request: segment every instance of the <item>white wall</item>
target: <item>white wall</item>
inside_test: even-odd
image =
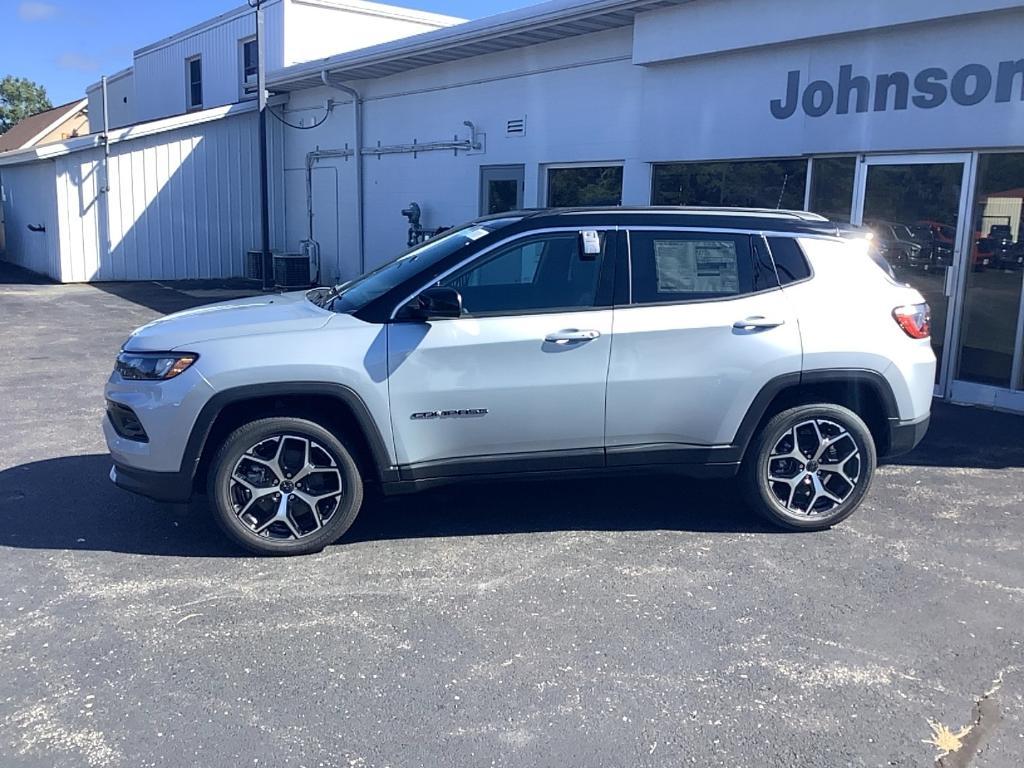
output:
[[[380,80],[353,83],[365,97],[364,136],[365,146],[420,143],[470,137],[463,120],[473,121],[486,135],[486,152],[453,155],[451,151],[365,157],[366,262],[371,268],[405,249],[407,223],[399,211],[414,200],[422,206],[424,226],[454,225],[479,215],[479,166],[526,163],[525,205],[543,204],[540,165],[561,162],[627,161],[627,180],[635,170],[639,152],[629,138],[637,134],[642,70],[630,64],[631,31],[627,28],[416,70]],[[320,129],[285,132],[286,244],[291,249],[305,236],[304,157],[313,147],[340,148],[353,142],[351,105],[339,106]],[[325,279],[332,278],[329,267],[336,258],[341,279],[354,276],[358,270],[354,241],[355,213],[354,160],[335,160],[317,165],[338,169],[341,203],[333,222],[324,222],[330,211],[318,212],[314,233],[340,231],[342,235],[338,254],[324,247]],[[295,94],[288,106],[290,119],[321,115],[324,99],[344,100],[340,92],[319,88]],[[506,121],[525,116],[527,120],[526,137],[506,138]],[[632,183],[646,196],[649,182]],[[585,60],[602,62],[580,67]]]
[[[463,21],[456,18],[370,3],[335,0],[288,0],[284,12],[284,66],[301,63],[429,31]]]
[[[634,62],[640,64],[716,54],[731,51],[849,34],[861,31],[892,28],[902,25],[1020,7],[1020,0],[917,0],[861,0],[845,9],[840,3],[817,0],[775,0],[768,9],[764,0],[696,0],[688,3],[642,14],[636,19]]]
[[[133,73],[130,69],[125,72],[108,79],[108,115],[110,128],[118,128],[135,123],[135,98]],[[103,111],[102,88],[99,83],[87,89],[89,126],[90,133],[103,132]]]

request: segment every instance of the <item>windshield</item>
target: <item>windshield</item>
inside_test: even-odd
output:
[[[503,218],[474,223],[443,234],[415,247],[391,261],[349,282],[335,288],[336,294],[328,307],[335,312],[348,313],[356,311],[418,273],[424,271],[477,240],[520,219],[517,218]]]

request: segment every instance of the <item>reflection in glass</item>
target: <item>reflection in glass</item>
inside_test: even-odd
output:
[[[514,179],[492,179],[487,181],[487,214],[497,214],[515,210],[519,207],[518,202],[518,182]]]
[[[813,158],[811,169],[811,186],[808,209],[834,221],[848,222],[851,214],[853,196],[854,178],[856,167],[856,156],[847,157],[829,157]]]
[[[971,270],[968,274],[963,316],[958,379],[1010,388],[1024,273],[1024,215],[1024,154],[1020,153],[982,154],[979,159],[977,187],[973,215]],[[1017,387],[1024,387],[1024,382],[1017,382]]]
[[[963,163],[938,163],[934,164],[873,165],[868,168],[865,194],[863,223],[872,229],[879,250],[892,266],[897,279],[919,290],[931,307],[932,325],[932,345],[939,363],[935,372],[938,378],[941,366],[948,302],[944,292],[946,273],[952,261],[957,226],[963,171]]]
[[[748,207],[801,210],[804,206],[807,160],[788,160],[656,164],[653,170],[652,205],[680,205]]]
[[[600,206],[621,206],[623,171],[621,166],[553,168],[548,170],[548,207]]]

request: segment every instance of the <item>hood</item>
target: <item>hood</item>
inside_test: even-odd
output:
[[[280,294],[271,294],[211,304],[162,317],[133,331],[124,345],[126,351],[168,351],[207,341],[257,334],[292,332],[316,329],[326,324],[334,314],[305,299],[305,291]]]

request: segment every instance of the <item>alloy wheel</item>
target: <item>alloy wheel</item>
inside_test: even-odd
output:
[[[764,468],[768,486],[778,505],[788,514],[804,518],[831,514],[854,492],[861,476],[861,457],[858,445],[848,430],[836,421],[825,419],[808,419],[797,424],[782,434],[773,447]]]
[[[345,491],[337,459],[324,447],[313,439],[295,434],[281,434],[262,439],[247,449],[234,465],[230,478],[229,495],[234,512],[242,524],[258,535],[271,540],[299,540],[316,533],[338,512]]]

